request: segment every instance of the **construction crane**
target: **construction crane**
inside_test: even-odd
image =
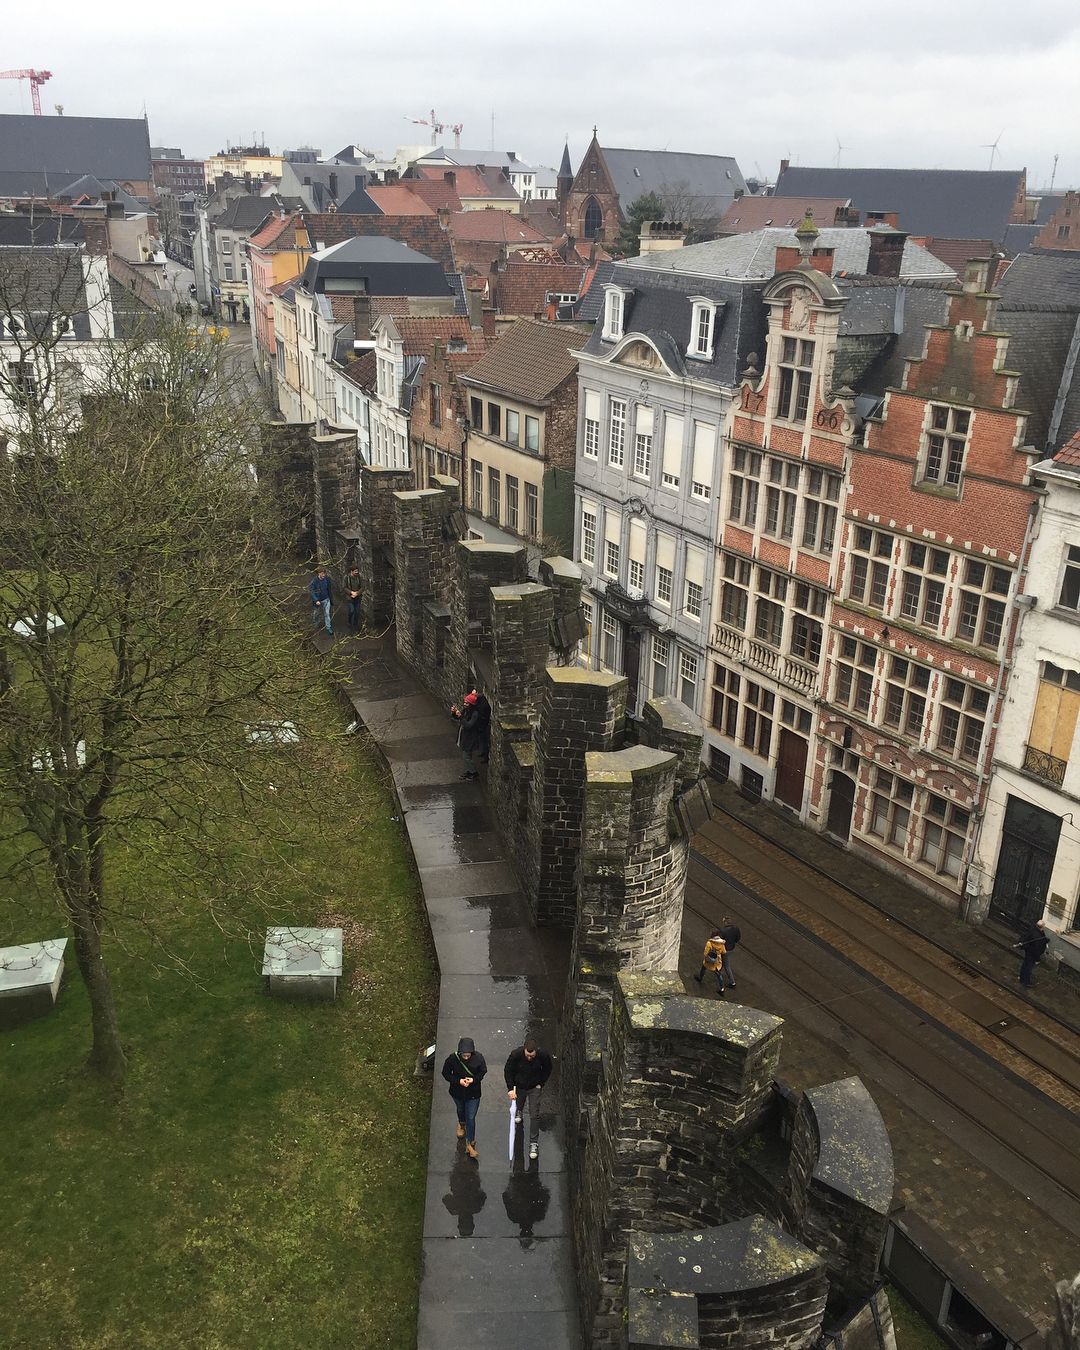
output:
[[[405,118],[413,123],[430,127],[432,132],[431,141],[432,145],[436,145],[439,137],[447,128],[455,135],[455,148],[460,148],[460,135],[464,124],[444,124],[438,120],[434,109],[431,109],[429,118],[418,119],[414,118]]]
[[[50,71],[27,69],[15,69],[0,72],[0,79],[25,79],[30,82],[33,111],[36,116],[42,115],[39,91],[39,87],[50,79],[53,75]]]

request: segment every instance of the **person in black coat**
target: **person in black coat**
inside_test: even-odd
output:
[[[725,950],[722,955],[720,969],[718,977],[722,986],[726,980],[727,987],[734,989],[736,984],[731,965],[731,956],[734,946],[738,944],[741,939],[741,931],[738,925],[732,922],[730,918],[725,915],[722,925],[718,931],[725,944]]]
[[[457,741],[465,763],[465,771],[461,776],[463,780],[470,781],[478,779],[479,775],[476,765],[475,756],[483,751],[486,727],[490,722],[490,707],[484,699],[487,706],[487,719],[485,724],[483,710],[479,707],[479,695],[474,690],[465,695],[463,702],[463,708],[459,709],[456,705],[451,708],[451,715],[458,719],[460,723]]]
[[[516,1103],[516,1123],[522,1123],[526,1103],[529,1111],[530,1143],[529,1157],[534,1160],[538,1155],[539,1111],[542,1090],[551,1075],[553,1064],[551,1055],[539,1048],[537,1041],[530,1037],[518,1048],[511,1052],[504,1067],[504,1075],[509,1098]]]
[[[476,1159],[478,1155],[475,1145],[476,1117],[481,1098],[481,1082],[487,1071],[487,1065],[483,1055],[476,1051],[472,1038],[463,1037],[459,1041],[457,1051],[446,1058],[442,1070],[442,1075],[449,1084],[449,1093],[455,1104],[458,1122],[456,1133],[458,1138],[464,1138],[466,1142],[466,1152],[470,1158]]]
[[[1035,923],[1027,925],[1019,943],[1015,945],[1023,949],[1024,955],[1018,978],[1023,987],[1030,988],[1034,985],[1033,976],[1035,967],[1041,959],[1050,944],[1044,932],[1044,922],[1040,920]]]

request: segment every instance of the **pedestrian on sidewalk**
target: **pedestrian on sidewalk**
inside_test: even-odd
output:
[[[522,1124],[527,1104],[529,1113],[529,1158],[538,1158],[539,1114],[542,1091],[552,1072],[553,1063],[551,1055],[541,1049],[534,1037],[528,1037],[521,1046],[511,1052],[504,1065],[504,1076],[510,1100],[516,1103],[515,1123]]]
[[[693,977],[699,984],[703,983],[706,971],[711,971],[716,975],[719,996],[724,997],[725,988],[722,971],[722,961],[726,951],[726,946],[720,928],[715,928],[707,940],[704,947],[700,972]]]
[[[458,1122],[456,1133],[459,1139],[464,1138],[466,1155],[475,1160],[479,1157],[475,1144],[476,1126],[475,1122],[481,1099],[481,1082],[487,1071],[487,1065],[483,1055],[476,1051],[473,1040],[463,1036],[459,1041],[456,1053],[449,1055],[443,1065],[442,1075],[449,1084],[449,1093],[455,1104]]]
[[[457,740],[465,765],[465,771],[461,776],[464,781],[472,781],[479,778],[476,757],[482,745],[482,713],[478,706],[478,695],[474,689],[465,695],[462,709],[455,705],[451,708],[451,715],[460,721]]]
[[[473,689],[477,699],[476,706],[478,718],[477,727],[479,737],[478,754],[480,761],[484,763],[488,762],[490,747],[490,727],[492,710],[489,702],[483,692]]]
[[[360,626],[361,594],[361,582],[359,568],[354,565],[350,570],[346,579],[347,607],[347,620],[350,631],[358,634]]]
[[[318,629],[321,620],[328,634],[333,635],[331,610],[332,600],[332,590],[331,581],[325,568],[320,567],[309,585],[309,594],[311,598],[313,626]]]
[[[724,942],[725,948],[721,958],[720,977],[721,983],[725,982],[728,988],[735,988],[736,984],[731,965],[731,955],[733,947],[741,941],[741,931],[737,924],[734,924],[728,916],[724,916],[719,932]]]
[[[1035,968],[1049,946],[1049,940],[1045,933],[1043,919],[1036,922],[1027,924],[1019,943],[1013,945],[1022,949],[1024,954],[1018,978],[1023,987],[1031,988],[1034,982],[1033,977]]]

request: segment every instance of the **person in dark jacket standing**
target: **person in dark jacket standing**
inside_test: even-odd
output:
[[[479,699],[474,689],[466,695],[463,701],[463,708],[459,709],[456,705],[452,707],[451,714],[460,721],[457,741],[465,763],[465,771],[461,776],[463,780],[469,781],[479,779],[475,757],[482,747],[482,713],[478,706]]]
[[[333,635],[331,611],[332,601],[332,590],[331,581],[325,569],[320,567],[316,575],[309,584],[309,593],[312,603],[313,626],[317,628],[322,620],[328,634]]]
[[[736,985],[731,966],[731,955],[733,947],[741,941],[741,931],[737,924],[734,924],[728,916],[724,916],[719,933],[725,944],[725,950],[722,955],[719,976],[722,983],[726,980],[727,987],[733,989]]]
[[[540,1049],[536,1040],[531,1037],[524,1041],[522,1046],[512,1051],[505,1064],[504,1073],[509,1098],[517,1104],[515,1120],[518,1124],[522,1122],[527,1103],[529,1112],[530,1160],[538,1157],[539,1112],[542,1090],[551,1075],[553,1064],[550,1054]]]
[[[479,738],[478,754],[481,761],[485,763],[489,760],[490,740],[491,706],[485,695],[481,692],[473,690],[476,695],[477,727]]]
[[[477,1159],[478,1153],[475,1145],[476,1117],[481,1098],[481,1082],[487,1071],[487,1065],[483,1055],[476,1051],[472,1038],[463,1037],[459,1041],[456,1053],[449,1055],[443,1065],[442,1075],[449,1084],[449,1093],[455,1104],[458,1121],[456,1136],[466,1140],[466,1152],[470,1158]]]
[[[1023,987],[1030,988],[1034,985],[1033,976],[1035,967],[1041,959],[1048,947],[1049,941],[1044,932],[1044,921],[1040,920],[1035,923],[1027,925],[1020,942],[1014,945],[1023,949],[1024,955],[1018,978]]]
[[[360,615],[362,598],[360,570],[354,565],[350,570],[346,578],[345,586],[347,598],[347,620],[350,631],[358,634],[360,627]]]

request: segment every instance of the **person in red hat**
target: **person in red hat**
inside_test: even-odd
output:
[[[484,731],[478,693],[472,689],[464,698],[462,710],[455,705],[451,710],[452,715],[460,721],[457,742],[465,763],[465,771],[462,775],[463,780],[470,781],[478,779],[479,775],[476,765],[476,753],[481,750],[484,740]]]

